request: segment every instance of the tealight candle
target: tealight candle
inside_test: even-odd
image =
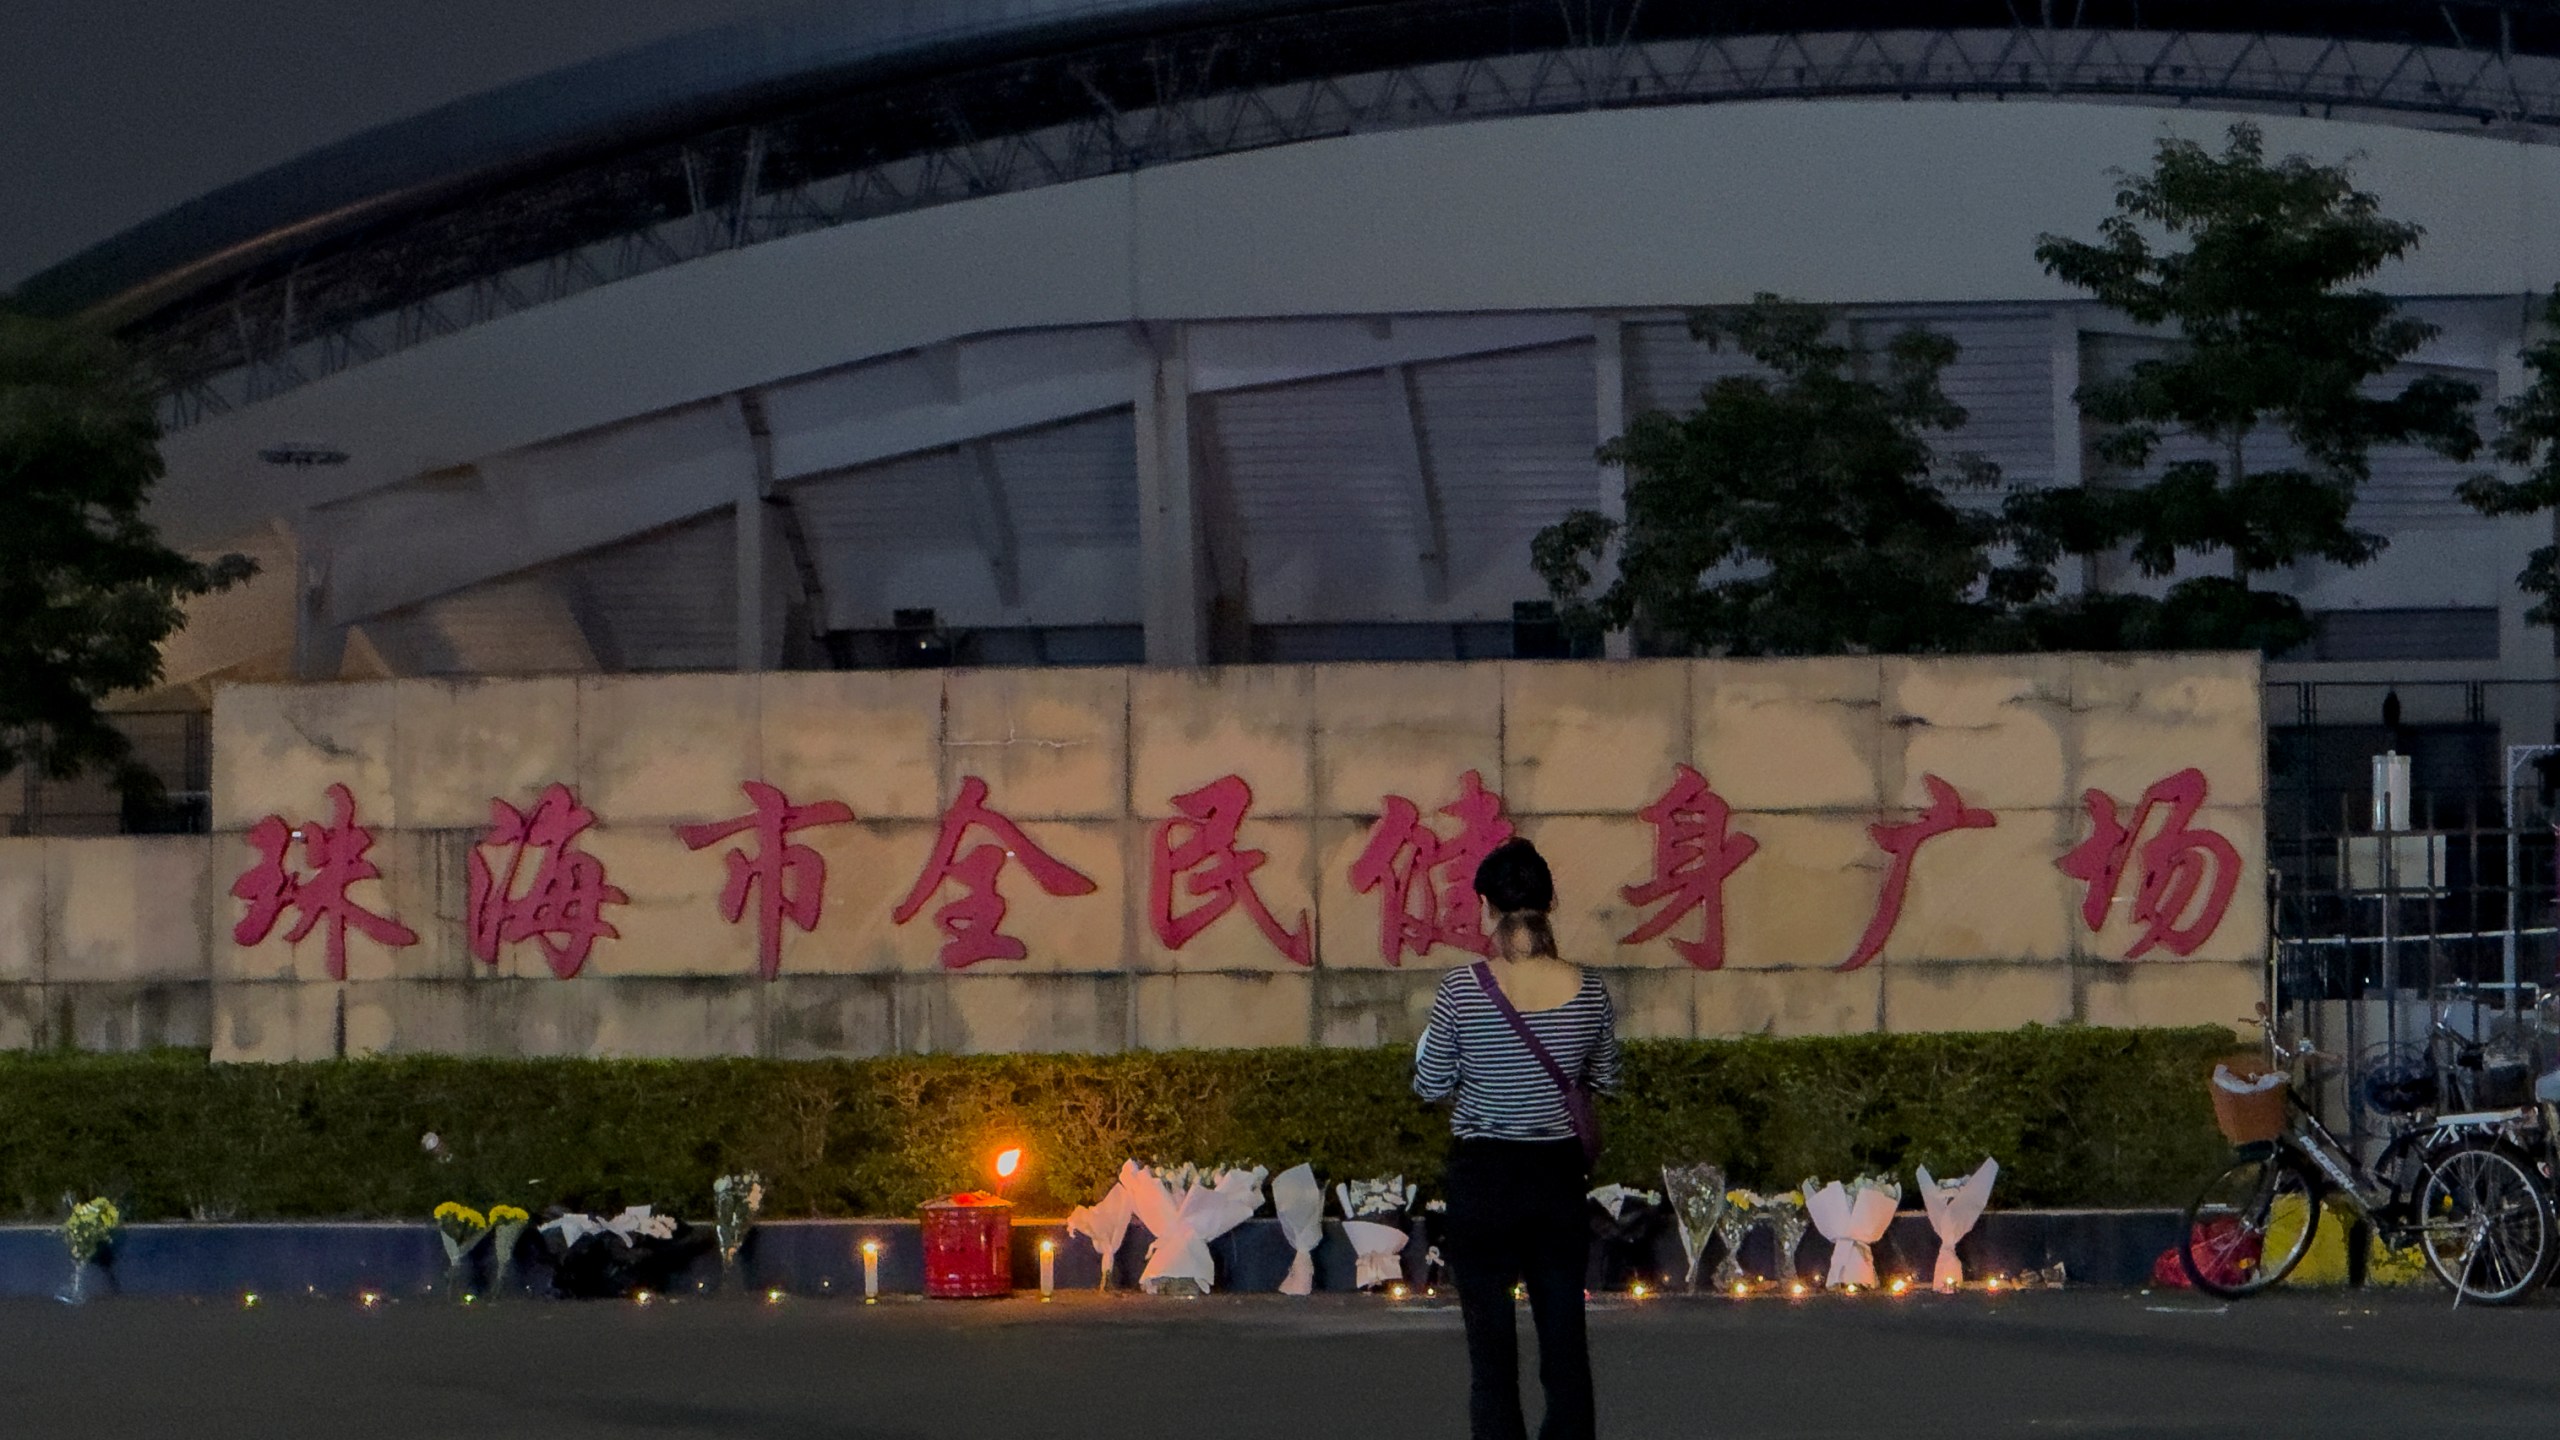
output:
[[[865,1240],[861,1247],[863,1259],[865,1300],[866,1304],[876,1303],[878,1291],[879,1257],[879,1246],[877,1241]]]
[[[1041,1298],[1045,1303],[1053,1297],[1054,1279],[1055,1241],[1044,1238],[1039,1245],[1040,1286]]]

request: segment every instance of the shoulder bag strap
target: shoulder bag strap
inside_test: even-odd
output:
[[[1471,965],[1475,979],[1497,1010],[1546,1073],[1564,1100],[1572,1125],[1588,1159],[1597,1157],[1598,1135],[1589,1092],[1568,1076],[1497,983],[1487,962],[1479,960]]]

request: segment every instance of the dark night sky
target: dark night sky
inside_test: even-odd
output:
[[[772,0],[155,0],[0,0],[0,288],[197,195],[348,134],[525,76],[780,6]]]

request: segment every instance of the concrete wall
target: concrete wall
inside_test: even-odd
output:
[[[1362,893],[1352,874],[1392,796],[1406,796],[1445,841],[1460,828],[1442,813],[1471,770],[1555,865],[1564,951],[1603,970],[1630,1036],[1796,1034],[2229,1021],[2257,996],[2265,936],[2260,685],[2253,657],[1863,659],[726,675],[226,687],[215,702],[214,835],[202,839],[24,842],[0,849],[0,1045],[209,1039],[219,1058],[279,1060],[374,1052],[776,1056],[1410,1042],[1453,947],[1385,955],[1381,888]],[[573,842],[621,893],[580,974],[562,980],[530,939],[475,959],[468,933],[473,854],[503,874],[511,852],[487,843],[495,800],[527,812],[551,783],[568,785],[595,822]],[[323,923],[292,944],[293,910],[256,944],[235,939],[259,821],[330,822],[329,787],[344,785],[379,871],[346,894],[415,933],[403,946],[348,933],[344,980],[329,975]],[[1231,774],[1251,787],[1236,843],[1267,857],[1251,880],[1282,930],[1313,927],[1308,964],[1290,958],[1238,906],[1174,949],[1152,921],[1149,872],[1173,799]],[[1757,848],[1725,883],[1726,963],[1702,969],[1671,942],[1702,936],[1700,912],[1644,944],[1623,940],[1657,910],[1624,895],[1656,874],[1657,827],[1643,816],[1686,764],[1703,772]],[[936,853],[944,814],[972,777],[1027,840],[1092,882],[1090,893],[1048,893],[1017,855],[1001,859],[1002,929],[1028,953],[949,969],[940,911],[970,892],[957,877],[894,920]],[[729,850],[758,851],[752,834],[690,848],[675,829],[746,816],[742,782],[762,779],[800,806],[839,801],[857,818],[793,833],[826,867],[814,930],[783,926],[777,978],[760,977],[757,908],[723,919]],[[2229,909],[2183,960],[2158,947],[2134,964],[2136,885],[2167,812],[2134,813],[2147,786],[2193,767],[2210,789],[2192,824],[2232,846]],[[1930,802],[1931,775],[1997,822],[1930,838],[1916,850],[1901,920],[1872,964],[1841,970],[1876,911],[1888,861],[1870,826],[1906,822]],[[2056,865],[2093,833],[2089,790],[2110,794],[2143,839],[2096,933],[2082,919],[2086,886]],[[147,997],[179,993],[197,1008],[144,1022]],[[293,846],[293,873],[308,884],[317,858]],[[534,849],[513,884],[520,896],[545,852]],[[955,853],[1004,838],[981,827]]]

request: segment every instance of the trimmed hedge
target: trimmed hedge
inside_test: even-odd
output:
[[[444,1198],[606,1210],[633,1203],[707,1215],[713,1176],[753,1168],[772,1181],[772,1215],[903,1215],[928,1196],[978,1184],[998,1142],[1019,1141],[1033,1158],[1014,1194],[1030,1213],[1053,1213],[1101,1193],[1123,1159],[1311,1163],[1328,1178],[1402,1172],[1431,1184],[1446,1144],[1446,1120],[1408,1092],[1409,1051],[1393,1048],[907,1058],[850,1061],[389,1058],[267,1066],[211,1064],[201,1053],[0,1055],[0,1212],[52,1220],[65,1193],[114,1196],[132,1220],[422,1217]],[[2176,1204],[2224,1154],[2201,1083],[2212,1061],[2234,1047],[2226,1030],[2109,1030],[2074,1027],[1980,1034],[1629,1043],[1624,1097],[1605,1103],[1601,1177],[1656,1184],[1662,1162],[1719,1159],[1738,1182],[1768,1186],[1923,1163],[1952,1172],[1998,1156],[2004,1206]],[[446,1160],[421,1148],[427,1131],[442,1137]]]

